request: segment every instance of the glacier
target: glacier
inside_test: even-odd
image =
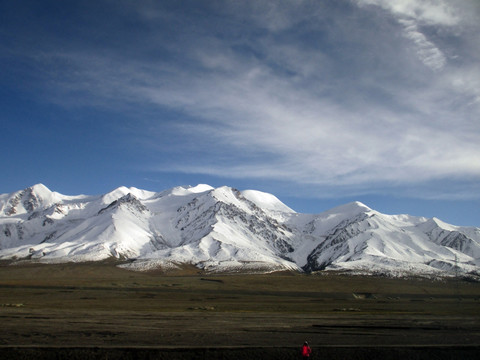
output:
[[[442,276],[465,275],[476,276],[480,275],[480,228],[455,226],[434,218],[382,214],[359,202],[349,203],[318,214],[297,213],[271,194],[253,190],[242,191],[226,186],[215,188],[205,184],[194,186],[180,186],[160,192],[153,192],[130,187],[120,187],[106,194],[68,196],[52,191],[41,183],[28,188],[0,196],[0,260],[15,261],[34,261],[48,263],[99,261],[112,258],[121,260],[121,266],[132,270],[173,269],[188,263],[208,272],[269,272],[287,270],[303,272],[314,272],[328,270],[400,276],[415,274]]]

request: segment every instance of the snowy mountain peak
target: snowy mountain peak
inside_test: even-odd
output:
[[[456,231],[458,227],[448,224],[442,221],[437,218],[433,217],[434,218],[427,219],[417,225],[423,231],[428,234],[433,232],[450,231]]]
[[[115,209],[123,205],[129,205],[130,210],[135,210],[139,212],[144,212],[149,210],[140,202],[138,198],[133,195],[130,192],[120,198],[113,201],[106,207],[100,210],[98,213],[99,214],[106,212],[106,211]]]
[[[213,187],[207,184],[199,184],[191,188],[190,186],[188,189],[188,191],[192,193],[201,193],[210,191],[214,189]]]
[[[433,224],[445,230],[451,231],[455,231],[457,228],[457,227],[446,223],[435,217],[434,217],[429,221]]]
[[[238,190],[227,186],[222,186],[211,191],[210,193],[212,197],[221,202],[233,204],[240,205],[241,199],[240,199],[242,195],[241,194]]]
[[[192,194],[198,194],[210,191],[214,189],[214,188],[208,185],[204,184],[200,184],[196,186],[178,186],[166,191],[166,193],[168,193],[175,196],[184,196]]]
[[[257,205],[258,207],[268,211],[288,213],[295,213],[295,211],[290,208],[280,201],[278,198],[271,194],[259,191],[253,190],[245,190],[241,192],[245,198]]]
[[[102,196],[102,199],[105,204],[109,204],[118,199],[130,193],[130,191],[127,187],[123,186],[121,186],[117,188],[106,194]]]
[[[34,212],[37,208],[50,206],[61,199],[61,195],[57,193],[50,191],[47,187],[42,184],[38,184],[10,194],[4,194],[0,196],[0,208],[2,209],[2,213],[8,216],[26,214]]]
[[[43,184],[39,183],[40,184],[36,184],[26,189],[26,190],[30,190],[33,193],[39,197],[44,198],[51,196],[52,192],[50,189]]]
[[[330,210],[329,212],[336,213],[341,213],[345,214],[352,215],[352,216],[360,213],[365,213],[370,212],[373,210],[364,204],[358,201],[355,201],[353,202],[338,206]]]
[[[158,193],[134,188],[120,187],[104,195],[96,196],[67,196],[51,191],[41,183],[13,193],[0,195],[0,259],[33,259],[46,262],[93,261],[114,257],[130,259],[133,268],[151,268],[157,266],[169,266],[173,263],[189,263],[210,271],[271,271],[285,269],[311,271],[330,269],[368,272],[450,274],[453,270],[473,274],[480,274],[480,228],[449,225],[436,218],[429,219],[404,215],[384,215],[359,202],[352,202],[318,214],[296,213],[273,195],[255,190],[239,190],[226,186],[215,188],[208,185],[182,186]]]

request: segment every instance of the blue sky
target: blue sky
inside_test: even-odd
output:
[[[15,191],[40,182],[63,194],[101,194],[123,185],[158,191],[178,185],[204,183],[271,192],[298,212],[319,212],[356,199],[377,210],[389,214],[405,213],[438,218],[454,224],[480,226],[480,2],[473,0],[443,0],[237,1],[0,1],[0,116],[2,132],[0,194]]]

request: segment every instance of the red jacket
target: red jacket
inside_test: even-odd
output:
[[[309,356],[311,353],[311,348],[307,345],[303,345],[302,350],[302,356],[305,357],[309,357]]]

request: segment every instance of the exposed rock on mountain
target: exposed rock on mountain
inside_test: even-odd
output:
[[[294,211],[272,195],[252,190],[240,191],[227,187],[213,188],[207,185],[192,187],[178,187],[158,193],[132,188],[120,187],[107,194],[96,196],[67,196],[51,191],[41,184],[10,194],[0,195],[0,259],[28,259],[45,262],[96,261],[111,257],[130,260],[126,266],[136,269],[149,269],[157,267],[174,267],[182,263],[192,264],[203,269],[213,271],[273,271],[287,269],[309,272],[330,269],[395,274],[399,275],[414,273],[431,274],[478,273],[480,264],[480,229],[449,225],[435,218],[431,219],[406,215],[384,215],[358,202],[350,203],[319,214],[301,214]]]

